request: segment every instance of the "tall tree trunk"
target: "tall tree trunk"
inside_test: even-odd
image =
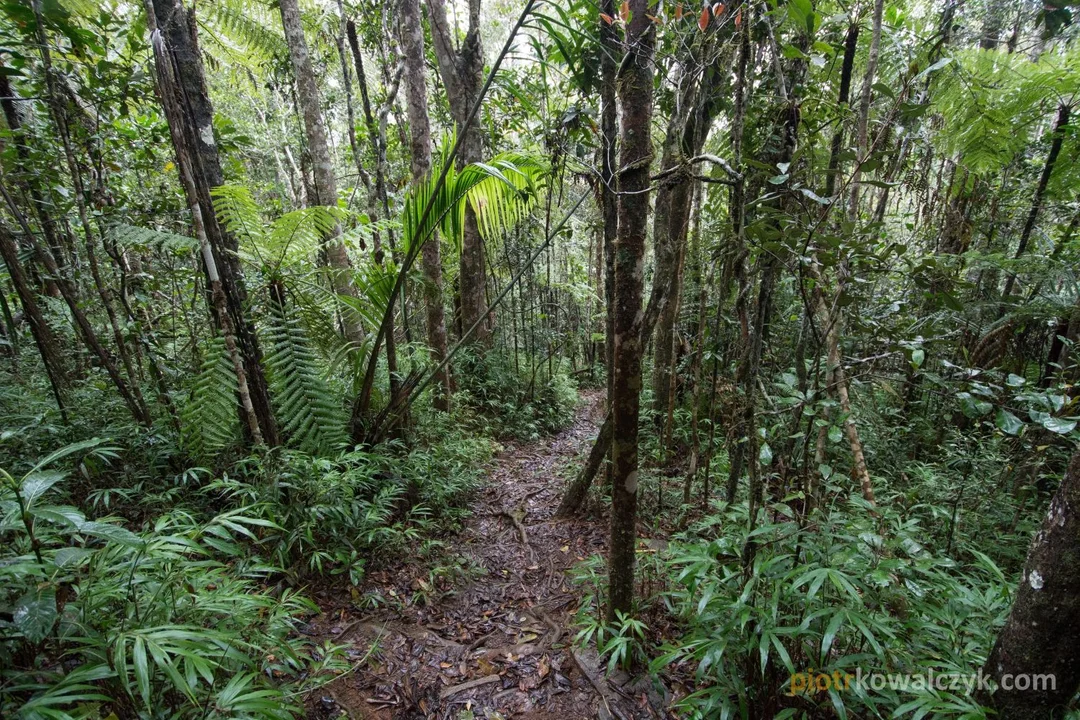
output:
[[[329,147],[326,128],[322,115],[320,98],[307,42],[305,38],[297,0],[278,0],[297,91],[297,98],[303,118],[308,149],[312,160],[315,196],[309,204],[336,208],[338,203],[336,179]],[[333,287],[338,295],[356,300],[358,296],[354,281],[352,267],[345,245],[340,239],[341,229],[337,224],[324,240],[326,255]],[[346,304],[342,308],[342,322],[346,339],[359,346],[365,338],[359,316],[355,309]]]
[[[844,44],[845,49],[842,62],[838,102],[837,124],[833,134],[826,178],[825,197],[831,198],[835,191],[837,176],[840,171],[840,164],[839,160],[843,142],[844,113],[849,104],[851,79],[860,27],[857,22],[853,22],[849,25]]]
[[[274,418],[262,361],[261,349],[253,322],[246,312],[247,294],[239,261],[237,239],[224,230],[217,221],[210,190],[223,184],[224,178],[217,146],[213,134],[213,108],[209,98],[197,36],[194,10],[187,10],[179,0],[143,0],[152,25],[160,30],[164,44],[162,49],[176,79],[177,87],[172,89],[172,99],[161,98],[170,127],[175,124],[183,145],[175,150],[189,153],[196,198],[188,197],[189,206],[197,203],[225,297],[227,310],[236,339],[249,389],[252,408],[257,418],[263,442],[272,447],[279,444],[278,431]],[[237,408],[242,425],[246,428],[250,425],[242,403],[238,401]],[[213,297],[209,301],[213,312]]]
[[[176,157],[176,164],[192,216],[192,225],[199,244],[205,270],[210,286],[212,308],[222,333],[227,352],[237,379],[237,392],[241,410],[241,417],[254,445],[261,445],[265,441],[254,406],[245,368],[238,346],[220,274],[209,239],[192,169],[193,159],[181,125],[170,121],[169,126]],[[152,22],[149,26],[154,51],[158,85],[168,118],[178,117],[182,113],[176,103],[177,78],[161,33]]]
[[[609,620],[615,620],[618,613],[630,614],[634,595],[635,533],[638,483],[638,426],[641,386],[643,269],[649,207],[650,166],[654,152],[650,135],[653,99],[653,54],[655,42],[655,25],[648,15],[648,0],[628,0],[631,17],[627,27],[626,55],[618,74],[618,93],[622,110],[618,181],[619,199],[619,225],[615,257],[614,357],[613,430],[611,454],[613,467],[608,616]]]
[[[601,211],[603,226],[603,262],[605,314],[605,359],[607,394],[607,405],[610,413],[613,395],[614,367],[614,288],[615,247],[618,223],[618,208],[615,171],[616,163],[617,127],[616,86],[617,59],[621,54],[617,33],[613,25],[598,17],[601,60],[600,66],[601,138]],[[611,17],[615,16],[615,0],[601,0],[600,11]],[[610,434],[604,442],[604,454],[601,459],[610,455]],[[593,476],[582,478],[579,483],[591,484]],[[610,462],[607,467],[607,480],[610,485],[611,469]]]
[[[1059,107],[1052,135],[1053,139],[1024,225],[1014,259],[1019,259],[1025,253],[1043,204],[1046,190],[1062,147],[1066,128],[1070,119],[1070,108],[1069,104],[1061,103]],[[1002,297],[1007,299],[1011,294],[1016,281],[1016,272],[1011,272],[1007,280]]]
[[[843,367],[840,340],[844,320],[842,307],[839,301],[847,270],[841,262],[837,271],[836,299],[829,308],[823,292],[815,289],[818,300],[818,309],[822,324],[826,328],[827,368],[826,373],[844,416],[844,430],[853,456],[853,473],[867,502],[874,504],[875,498],[857,425],[852,415],[848,384]],[[869,159],[869,117],[875,73],[879,55],[882,28],[883,0],[876,0],[872,20],[872,36],[856,124],[856,163],[850,182],[847,212],[847,220],[853,224],[858,221],[859,209],[861,165]]]
[[[338,40],[338,50],[345,84],[350,143],[358,174],[365,180],[369,198],[369,211],[372,221],[379,220],[381,203],[388,218],[389,212],[386,194],[384,171],[385,155],[375,128],[361,56],[354,26],[346,19],[342,2],[338,0],[341,30]],[[375,157],[375,179],[374,188],[364,172],[359,145],[356,137],[350,73],[344,46],[348,36],[357,75],[369,144]],[[396,335],[393,319],[394,312],[391,307],[390,322],[385,338],[389,388],[391,405],[396,404],[400,383],[397,364]],[[373,237],[373,256],[379,267],[385,267],[380,233],[376,231]],[[396,300],[392,295],[390,301],[392,307]],[[390,246],[393,247],[392,234]]]
[[[480,31],[480,0],[468,0],[469,27],[458,51],[454,50],[454,33],[448,22],[445,0],[427,0],[433,46],[450,107],[459,135],[463,136],[458,158],[459,167],[482,160],[483,147],[480,123],[477,118],[466,127],[470,112],[478,97],[483,80],[484,57]],[[484,319],[474,333],[474,342],[482,348],[491,346],[491,329],[487,316],[486,279],[483,245],[474,211],[468,204],[466,208],[459,272],[462,328],[470,328],[477,320]]]
[[[414,184],[423,182],[431,170],[431,142],[427,103],[427,90],[424,62],[424,38],[421,20],[419,0],[400,0],[400,36],[405,65],[404,77],[410,134],[411,168]],[[428,338],[432,353],[432,361],[438,366],[447,355],[448,347],[444,313],[442,263],[438,235],[427,239],[422,248],[422,262]],[[448,368],[443,367],[436,376],[435,407],[444,411],[449,409],[451,388]]]
[[[697,182],[683,172],[678,172],[673,176],[665,224],[659,230],[666,246],[667,260],[664,274],[660,273],[659,262],[654,281],[665,284],[656,327],[653,382],[655,409],[663,418],[662,448],[666,451],[670,445],[675,399],[675,370],[677,339],[676,326],[680,305],[686,250],[693,194]],[[699,154],[711,127],[716,108],[715,87],[722,74],[710,64],[700,71],[700,77],[693,81],[695,87],[683,100],[688,109],[685,119],[680,124],[676,137],[678,156],[683,161]],[[707,57],[712,46],[710,42],[698,51]],[[661,243],[653,237],[656,245]]]
[[[678,211],[674,208],[675,194],[681,194],[689,180],[681,170],[664,179],[656,192],[653,222],[654,266],[653,286],[663,289],[658,301],[659,316],[654,347],[654,363],[652,380],[653,394],[653,412],[657,427],[662,429],[664,414],[668,406],[669,366],[672,354],[673,322],[671,293],[676,283],[677,266],[680,249],[676,235],[672,231],[673,218]],[[684,152],[684,136],[698,96],[696,59],[692,55],[680,64],[678,93],[679,99],[670,117],[661,153],[660,168],[664,170],[676,167],[688,157]]]
[[[60,344],[44,317],[31,286],[27,279],[19,260],[18,248],[14,238],[7,227],[0,222],[0,256],[3,260],[22,307],[50,383],[53,394],[64,423],[68,422],[65,401],[65,393],[68,387],[68,380]]]
[[[32,4],[37,23],[37,38],[46,81],[47,105],[54,126],[61,141],[74,193],[80,223],[83,230],[87,261],[99,297],[109,320],[117,350],[125,369],[136,418],[142,418],[149,422],[150,416],[140,389],[129,352],[118,322],[108,289],[103,280],[95,252],[95,235],[90,225],[82,176],[82,172],[73,150],[68,121],[66,104],[60,94],[52,65],[48,39],[39,0],[33,0]]]
[[[1000,717],[1010,720],[1029,720],[1064,717],[1067,707],[1080,688],[1080,662],[1076,650],[1080,645],[1080,451],[1076,451],[1039,530],[1032,539],[1012,610],[985,664],[984,670],[999,686],[988,700]],[[1045,689],[1029,685],[1021,690],[1014,681],[1009,689],[1002,686],[1007,675],[1013,681],[1022,676],[1050,681]]]
[[[869,159],[867,155],[869,147],[869,115],[873,92],[873,87],[880,51],[883,9],[884,0],[875,0],[872,21],[872,35],[861,93],[856,130],[856,166],[851,179],[847,212],[849,221],[854,223],[858,218],[859,207],[861,166]]]
[[[114,361],[99,339],[96,332],[79,304],[73,288],[73,283],[63,276],[51,252],[38,242],[24,215],[14,202],[5,186],[0,181],[0,193],[12,214],[18,222],[27,240],[34,251],[35,258],[45,267],[46,272],[56,279],[57,285],[73,319],[76,329],[113,383],[134,419],[146,427],[152,427],[152,420],[145,406],[139,403],[128,383],[119,372]]]

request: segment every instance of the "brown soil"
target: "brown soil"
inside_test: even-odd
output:
[[[565,482],[560,477],[580,454],[587,451],[602,418],[602,395],[587,392],[573,424],[556,435],[532,443],[510,445],[491,462],[488,478],[461,533],[447,540],[444,554],[435,564],[458,569],[432,577],[432,561],[418,559],[369,575],[351,598],[323,598],[323,613],[312,621],[309,632],[347,648],[357,667],[314,693],[307,702],[310,718],[508,718],[566,720],[577,718],[664,718],[663,699],[647,678],[605,677],[604,666],[594,651],[573,647],[571,621],[580,601],[579,589],[571,584],[566,571],[586,557],[606,551],[607,529],[601,522],[554,519]],[[389,602],[375,610],[360,610],[357,602],[376,593]]]

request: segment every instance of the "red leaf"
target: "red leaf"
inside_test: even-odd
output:
[[[681,2],[677,4],[675,11],[675,16],[676,20],[681,20],[683,13],[683,6]]]
[[[623,0],[620,10],[620,14],[624,22],[629,22],[630,12],[628,0]]]
[[[734,23],[737,28],[741,26],[741,7],[736,13]]]
[[[723,3],[716,3],[712,6],[712,10],[714,17],[717,17],[724,12],[725,6]]]
[[[710,12],[708,6],[702,10],[699,19],[698,24],[701,31],[704,32],[708,25],[710,16]]]
[[[601,19],[609,25],[611,25],[614,23],[614,19],[610,16],[606,14],[601,12],[599,15]]]

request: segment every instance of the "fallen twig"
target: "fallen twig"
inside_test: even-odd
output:
[[[491,683],[500,681],[500,675],[494,674],[445,688],[440,693],[440,699],[445,699],[455,694]]]

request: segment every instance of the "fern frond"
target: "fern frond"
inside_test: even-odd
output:
[[[138,251],[150,251],[180,255],[186,255],[198,249],[198,243],[194,238],[169,232],[119,223],[111,225],[108,231],[112,240],[123,248]]]
[[[239,423],[236,408],[237,380],[222,337],[214,337],[209,341],[202,366],[191,390],[190,398],[182,410],[182,441],[189,454],[196,458],[209,458],[238,440]]]
[[[345,412],[340,402],[319,373],[317,358],[310,348],[302,326],[278,301],[272,304],[266,335],[268,350],[266,357],[271,392],[277,415],[289,444],[310,453],[323,453],[343,447],[347,441]]]
[[[209,38],[216,49],[241,66],[255,66],[265,64],[287,56],[287,47],[280,25],[267,6],[260,3],[252,3],[245,0],[214,0],[204,4],[198,17],[204,36]]]

